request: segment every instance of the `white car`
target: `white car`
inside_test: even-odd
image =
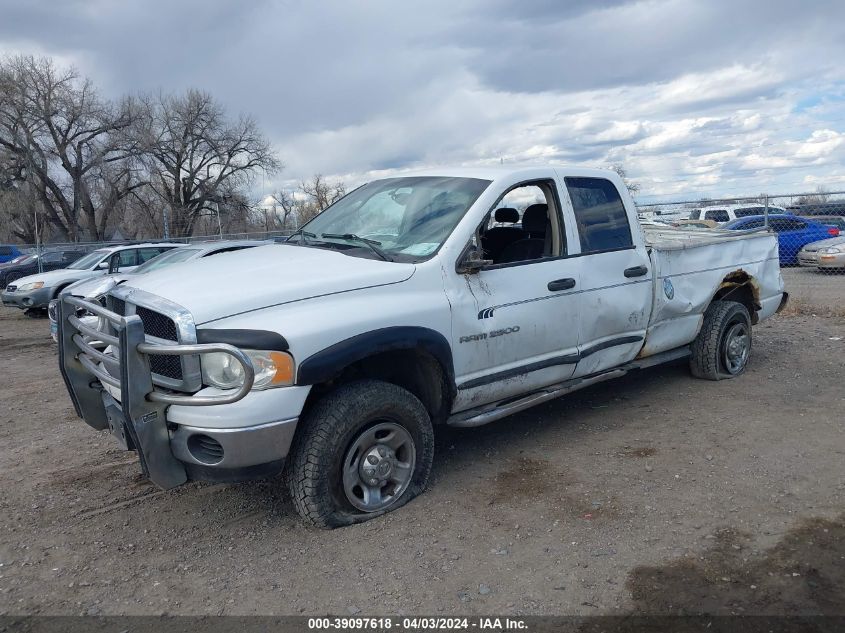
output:
[[[112,288],[135,275],[144,274],[182,262],[218,254],[259,246],[270,242],[254,240],[219,240],[181,246],[167,251],[133,269],[86,279],[73,283],[61,290],[60,294],[69,294],[100,302]],[[48,307],[48,315],[50,322],[50,333],[54,341],[58,340],[57,333],[56,306],[58,299],[52,299]],[[83,322],[94,326],[98,317],[77,313]]]
[[[756,215],[765,215],[766,206],[758,203],[752,204],[747,203],[734,205],[707,207],[691,211],[688,219],[693,220],[711,220],[721,224],[740,218]],[[788,212],[785,208],[777,206],[769,205],[768,210],[768,214],[784,214]]]
[[[433,430],[440,425],[475,427],[596,383],[663,362],[688,357],[693,375],[712,380],[738,377],[745,369],[751,352],[752,326],[775,314],[786,302],[776,236],[769,232],[721,232],[640,226],[632,198],[615,172],[583,168],[498,166],[422,172],[377,180],[359,187],[321,213],[284,242],[179,265],[178,275],[166,270],[133,277],[111,290],[105,305],[66,295],[59,302],[59,365],[78,415],[95,429],[109,429],[122,448],[137,451],[143,472],[162,489],[192,480],[237,481],[279,473],[284,465],[295,508],[308,522],[324,528],[353,524],[398,508],[425,490],[434,457]],[[97,330],[85,325],[75,314],[80,307],[100,316]]]
[[[111,272],[134,270],[138,266],[168,250],[185,245],[177,243],[147,243],[139,244],[115,246],[98,249],[80,258],[65,268],[23,277],[8,285],[2,293],[2,305],[28,310],[46,309],[50,301],[69,285],[84,279],[101,276]]]

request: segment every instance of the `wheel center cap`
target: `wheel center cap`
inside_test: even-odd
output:
[[[359,468],[362,479],[371,485],[383,482],[391,475],[394,469],[395,453],[389,447],[382,445],[376,445],[367,451],[361,460]]]

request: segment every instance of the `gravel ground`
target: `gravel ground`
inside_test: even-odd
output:
[[[754,329],[755,347],[749,370],[739,379],[715,383],[691,379],[684,362],[635,373],[475,430],[441,430],[438,435],[430,490],[402,510],[362,525],[328,532],[309,529],[299,522],[279,480],[236,485],[193,484],[161,492],[141,477],[134,454],[120,452],[108,434],[93,431],[75,417],[57,369],[55,348],[47,336],[47,323],[0,308],[0,558],[0,614],[584,614],[713,612],[718,613],[845,613],[845,386],[845,319],[779,316]]]
[[[781,268],[783,277],[793,303],[801,303],[806,310],[811,312],[810,308],[815,308],[821,314],[833,313],[839,316],[845,316],[845,272],[827,270],[823,271],[809,268],[790,267],[792,268]]]

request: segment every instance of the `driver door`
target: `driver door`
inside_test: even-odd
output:
[[[578,360],[580,258],[566,258],[566,238],[555,181],[547,180],[522,184],[508,191],[495,205],[467,249],[482,249],[487,231],[495,227],[496,208],[507,208],[510,212],[497,214],[506,219],[515,208],[520,218],[508,228],[520,229],[524,236],[497,252],[485,252],[485,258],[492,257],[491,263],[476,273],[447,275],[447,293],[452,309],[452,345],[458,391],[453,411],[460,411],[532,391],[571,378]],[[544,223],[542,207],[546,207]]]

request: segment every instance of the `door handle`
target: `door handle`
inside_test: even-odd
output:
[[[624,276],[627,278],[642,276],[648,273],[648,267],[641,265],[639,266],[631,267],[624,270]]]
[[[575,279],[571,278],[565,278],[552,281],[548,283],[547,287],[549,291],[558,291],[565,290],[573,288],[576,284]]]

